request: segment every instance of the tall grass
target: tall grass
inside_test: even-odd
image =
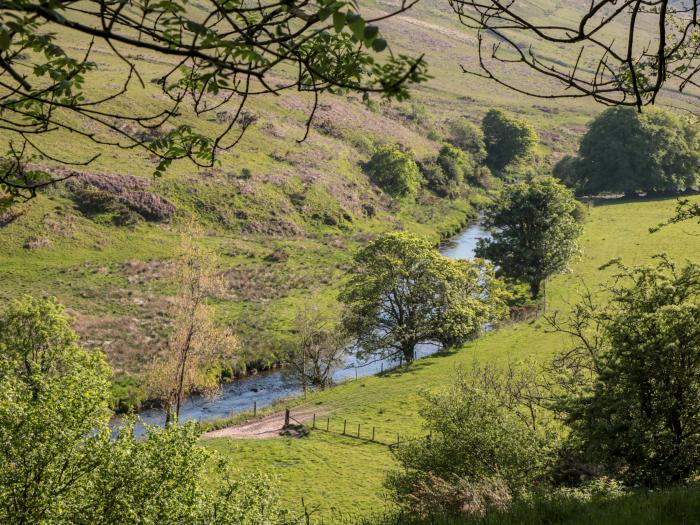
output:
[[[700,524],[700,486],[696,485],[652,492],[639,490],[618,497],[604,498],[581,498],[571,494],[544,494],[529,500],[516,502],[504,511],[494,511],[481,518],[460,518],[437,516],[422,518],[399,513],[390,513],[356,520],[353,525],[540,525],[544,524],[581,525],[687,525]]]

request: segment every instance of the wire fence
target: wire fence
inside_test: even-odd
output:
[[[346,437],[370,443],[374,443],[392,448],[399,446],[404,443],[422,440],[430,442],[433,434],[417,437],[402,436],[399,431],[388,429],[374,425],[350,420],[318,415],[313,412],[311,421],[300,421],[291,416],[289,409],[285,410],[285,426],[293,421],[297,424],[305,427],[310,430],[319,430],[327,433],[333,435]]]

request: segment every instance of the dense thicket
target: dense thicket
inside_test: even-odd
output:
[[[555,175],[570,184],[579,194],[620,193],[632,195],[642,192],[650,194],[669,194],[681,192],[696,185],[700,174],[700,126],[694,121],[681,118],[667,111],[656,109],[650,109],[640,113],[633,108],[615,107],[602,112],[592,123],[581,141],[577,160],[565,157],[554,171]]]
[[[101,354],[82,349],[62,307],[52,301],[25,298],[12,303],[0,313],[0,481],[0,523],[11,525],[73,525],[77,524],[110,525],[141,523],[215,525],[239,525],[245,523],[265,523],[281,525],[286,519],[265,476],[231,476],[225,466],[211,461],[211,454],[198,444],[199,435],[194,424],[148,429],[148,439],[136,439],[132,425],[125,425],[113,441],[109,421],[111,414],[108,405],[110,372]],[[219,486],[205,488],[205,476],[212,468],[221,476]]]

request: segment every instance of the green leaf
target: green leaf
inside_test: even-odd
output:
[[[11,41],[11,37],[9,32],[5,29],[4,28],[0,30],[0,50],[4,51],[8,49],[9,49]]]
[[[369,25],[364,28],[364,38],[365,44],[369,46],[377,36],[379,32],[379,28],[373,25]]]
[[[372,43],[372,49],[376,52],[381,52],[386,49],[387,45],[387,41],[381,38],[376,38]]]
[[[339,11],[336,11],[333,15],[333,22],[334,28],[337,33],[340,33],[345,25],[346,21],[346,14]]]

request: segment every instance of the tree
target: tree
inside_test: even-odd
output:
[[[376,239],[354,255],[354,266],[350,278],[340,294],[340,300],[346,305],[344,324],[348,333],[356,339],[359,355],[400,356],[407,361],[412,361],[417,343],[458,344],[478,333],[486,323],[498,321],[508,312],[505,303],[506,293],[502,283],[494,276],[491,266],[484,261],[452,260],[442,256],[427,241],[405,233],[391,233]]]
[[[479,68],[463,71],[492,81],[521,93],[540,98],[574,98],[589,97],[607,105],[623,105],[641,107],[655,102],[658,94],[663,88],[683,92],[697,87],[700,70],[694,66],[700,54],[698,47],[698,1],[672,2],[665,0],[604,0],[574,5],[571,13],[552,22],[552,12],[522,0],[505,3],[498,0],[451,0],[450,4],[462,24],[476,31]]]
[[[217,272],[215,257],[195,238],[196,231],[191,228],[183,234],[179,256],[175,268],[178,290],[172,309],[172,317],[175,327],[168,340],[166,356],[155,362],[149,371],[147,384],[149,395],[163,403],[168,421],[173,417],[178,420],[182,404],[186,397],[196,392],[212,396],[219,392],[220,382],[217,365],[232,357],[237,347],[237,342],[230,330],[216,325],[211,307],[207,304],[207,300],[221,291],[223,283]]]
[[[574,183],[577,191],[590,195],[605,192],[619,192],[631,195],[641,192],[661,194],[681,192],[696,184],[700,170],[700,138],[698,126],[689,121],[685,121],[668,112],[660,110],[650,110],[640,114],[632,108],[617,107],[606,110],[595,119],[581,141],[578,160],[573,167]]]
[[[486,163],[494,170],[501,171],[513,162],[527,158],[532,155],[538,140],[537,134],[529,124],[521,120],[509,117],[502,110],[492,109],[487,112],[482,122],[482,127],[487,153]]]
[[[14,197],[31,198],[37,189],[71,174],[53,176],[26,163],[36,157],[74,165],[90,164],[107,148],[140,148],[159,160],[155,173],[161,173],[174,161],[187,158],[199,166],[212,166],[218,153],[234,146],[256,117],[246,110],[251,99],[291,89],[312,92],[317,103],[319,93],[350,91],[380,94],[400,100],[407,98],[407,85],[426,79],[424,59],[391,54],[377,61],[387,46],[375,23],[409,9],[414,2],[403,3],[398,9],[374,19],[364,19],[353,4],[323,0],[317,3],[288,4],[271,1],[248,5],[210,1],[193,6],[185,0],[120,3],[93,1],[77,8],[73,2],[59,0],[49,4],[12,0],[3,4],[4,21],[0,34],[0,65],[4,95],[1,102],[8,159],[0,176],[0,189]],[[226,111],[226,121],[213,132],[197,125],[198,116]],[[50,147],[53,136],[69,137],[79,146],[60,153]],[[97,54],[108,53],[110,80],[119,84],[105,93],[104,58]],[[136,110],[135,93],[147,92],[150,107]],[[163,61],[165,68],[152,68],[152,60]],[[113,62],[124,66],[115,76]],[[148,53],[148,62],[132,57]]]
[[[529,182],[518,183],[504,190],[484,214],[484,224],[491,232],[492,238],[479,240],[476,251],[477,256],[490,259],[504,276],[528,283],[533,300],[539,295],[542,282],[552,275],[564,271],[570,260],[578,251],[578,238],[583,229],[574,216],[578,206],[571,192],[551,177],[542,177]]]
[[[568,385],[556,406],[571,429],[572,448],[588,461],[600,464],[609,475],[618,476],[632,484],[661,485],[678,483],[692,474],[700,461],[700,330],[697,320],[700,315],[700,266],[690,263],[681,267],[665,257],[659,257],[655,266],[628,268],[616,261],[612,263],[620,270],[606,291],[611,297],[610,305],[602,307],[589,300],[579,305],[570,321],[561,323],[554,317],[551,321],[555,329],[573,336],[576,346],[559,357],[554,365],[558,378],[557,384]]]
[[[448,122],[449,137],[448,139],[449,143],[467,153],[478,162],[483,161],[486,157],[486,149],[483,132],[479,127],[463,117]]]
[[[285,356],[285,361],[306,391],[307,385],[324,389],[332,385],[334,372],[343,364],[347,346],[347,340],[343,335],[333,324],[332,320],[315,308],[299,312],[295,324],[296,340],[290,347]]]
[[[395,198],[411,197],[415,195],[420,187],[421,176],[414,158],[410,153],[402,151],[397,145],[385,145],[375,150],[365,167],[368,174],[372,181],[388,194]]]
[[[139,523],[214,525],[231,525],[243,523],[268,523],[279,525],[289,522],[280,508],[273,489],[264,476],[234,478],[223,463],[214,462],[212,454],[199,445],[196,424],[164,428],[148,427],[148,439],[137,439],[133,432],[133,422],[121,428],[116,439],[111,439],[110,416],[108,405],[110,372],[101,354],[80,347],[63,308],[54,301],[25,297],[10,304],[0,312],[0,486],[0,522],[10,525],[35,524],[39,525],[88,523],[99,525],[124,525]],[[220,489],[205,488],[206,479],[213,471],[221,481]]]

